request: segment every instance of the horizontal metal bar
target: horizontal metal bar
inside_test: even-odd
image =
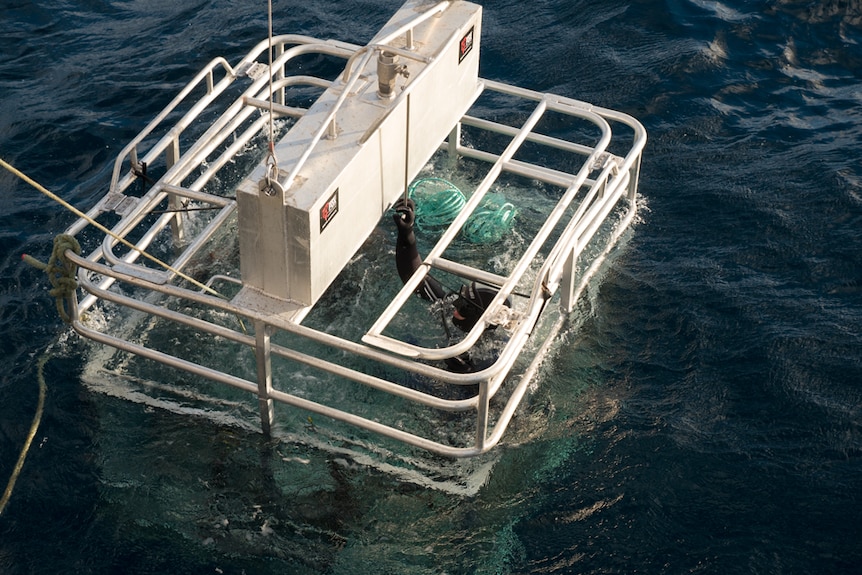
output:
[[[430,359],[444,359],[465,353],[474,345],[487,325],[487,318],[498,309],[512,292],[528,269],[585,181],[593,163],[604,151],[610,141],[611,135],[610,127],[603,119],[587,110],[581,111],[581,115],[588,118],[602,129],[602,138],[581,167],[574,181],[552,211],[496,295],[483,314],[464,339],[454,345],[443,348],[424,348],[383,335],[383,331],[403,306],[430,269],[430,264],[443,253],[487,191],[502,171],[504,163],[508,162],[545,112],[544,100],[541,100],[517,136],[510,142],[469,200],[419,268],[369,330],[362,341],[411,357]],[[530,330],[544,304],[546,297],[542,294],[547,288],[543,283],[544,275],[538,275],[528,304],[530,309],[518,329]],[[550,266],[546,259],[544,267]]]
[[[371,360],[376,361],[446,383],[461,385],[472,385],[491,376],[494,370],[469,373],[454,373],[430,365],[413,362],[389,355],[369,347],[295,323],[287,321],[246,308],[239,307],[224,299],[169,284],[155,285],[107,266],[67,251],[66,256],[79,267],[79,280],[83,286],[89,280],[83,275],[87,270],[125,282],[135,286],[193,302],[252,320],[263,321],[276,328],[324,345]]]
[[[461,448],[449,446],[363,417],[274,389],[269,392],[269,398],[284,404],[300,408],[313,413],[345,422],[360,428],[368,430],[441,455],[452,457],[470,457],[482,453],[473,448]],[[92,340],[196,375],[246,391],[257,396],[257,385],[246,380],[184,360],[162,352],[148,348],[91,329],[76,319],[72,324],[73,329],[82,336]]]
[[[251,393],[257,394],[257,385],[241,378],[216,370],[149,348],[91,329],[78,319],[71,323],[76,332],[87,338],[142,357],[160,362],[171,367],[177,368]]]
[[[276,344],[271,344],[272,353],[288,360],[295,361],[331,374],[346,378],[361,384],[421,403],[429,407],[449,411],[463,411],[475,408],[476,398],[461,400],[446,400],[405,387],[346,367],[321,358],[292,350]],[[88,280],[82,280],[82,287],[92,293],[97,294],[100,299],[176,323],[253,348],[256,344],[254,337],[210,322],[121,294],[100,289]]]
[[[540,144],[549,147],[586,156],[593,152],[593,148],[589,146],[566,141],[561,139],[537,133],[532,132],[527,136],[526,141]],[[462,124],[505,135],[515,136],[519,132],[519,128],[480,118],[468,115],[465,115],[461,121]],[[573,116],[588,119],[589,115],[579,113],[577,114],[567,114]]]
[[[223,207],[235,204],[234,199],[207,193],[185,187],[164,183],[157,184],[163,191],[197,201]]]
[[[426,263],[432,267],[464,278],[473,280],[498,287],[504,285],[508,278],[470,266],[469,266],[441,257],[435,258],[426,258]]]
[[[284,105],[252,97],[247,96],[242,99],[244,104],[268,111],[270,110],[276,115],[292,117],[300,117],[304,115],[307,109]]]

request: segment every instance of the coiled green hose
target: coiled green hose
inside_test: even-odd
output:
[[[421,230],[436,230],[447,227],[461,211],[466,203],[466,199],[463,193],[453,184],[445,179],[434,177],[430,177],[417,180],[408,187],[408,197],[414,200],[416,207],[416,226]]]
[[[488,244],[500,241],[511,228],[516,212],[515,208],[511,203],[507,202],[502,194],[496,193],[488,193],[483,199],[482,203],[466,222],[462,231],[463,235],[471,242],[477,244]]]
[[[463,208],[466,203],[466,197],[454,184],[442,178],[429,177],[417,180],[408,187],[408,196],[416,203],[416,225],[420,230],[437,231],[448,226]],[[499,193],[488,193],[464,226],[462,233],[471,243],[486,244],[497,242],[511,229],[516,213],[516,208]]]

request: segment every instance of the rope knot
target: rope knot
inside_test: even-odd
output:
[[[75,277],[77,273],[77,266],[66,257],[66,251],[70,250],[79,256],[81,252],[80,245],[76,238],[67,234],[59,234],[54,238],[52,254],[46,264],[25,253],[21,258],[28,264],[45,272],[52,287],[49,292],[55,299],[59,315],[64,322],[71,323],[72,319],[67,312],[65,304],[67,298],[74,297],[78,286]]]

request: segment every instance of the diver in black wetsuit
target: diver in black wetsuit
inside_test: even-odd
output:
[[[418,252],[413,228],[415,221],[415,202],[411,199],[400,198],[393,206],[395,212],[393,216],[398,232],[396,243],[396,266],[402,282],[406,283],[416,270],[420,267],[422,260]],[[456,301],[452,319],[453,324],[466,333],[474,326],[486,308],[497,294],[496,290],[478,285],[475,281],[461,287]],[[446,289],[434,278],[427,274],[415,293],[427,301],[434,302],[445,299],[448,295]],[[474,371],[481,367],[475,365],[467,353],[457,357],[450,358],[445,362],[451,371],[462,372]],[[496,326],[490,326],[492,330]]]

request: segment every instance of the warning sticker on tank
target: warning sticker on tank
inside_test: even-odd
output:
[[[469,54],[473,47],[474,41],[474,27],[471,26],[467,33],[461,38],[459,45],[459,64],[463,61],[465,57]]]
[[[339,190],[337,187],[336,189],[324,205],[320,208],[320,233],[324,230],[332,220],[338,212],[339,203],[338,196]]]

